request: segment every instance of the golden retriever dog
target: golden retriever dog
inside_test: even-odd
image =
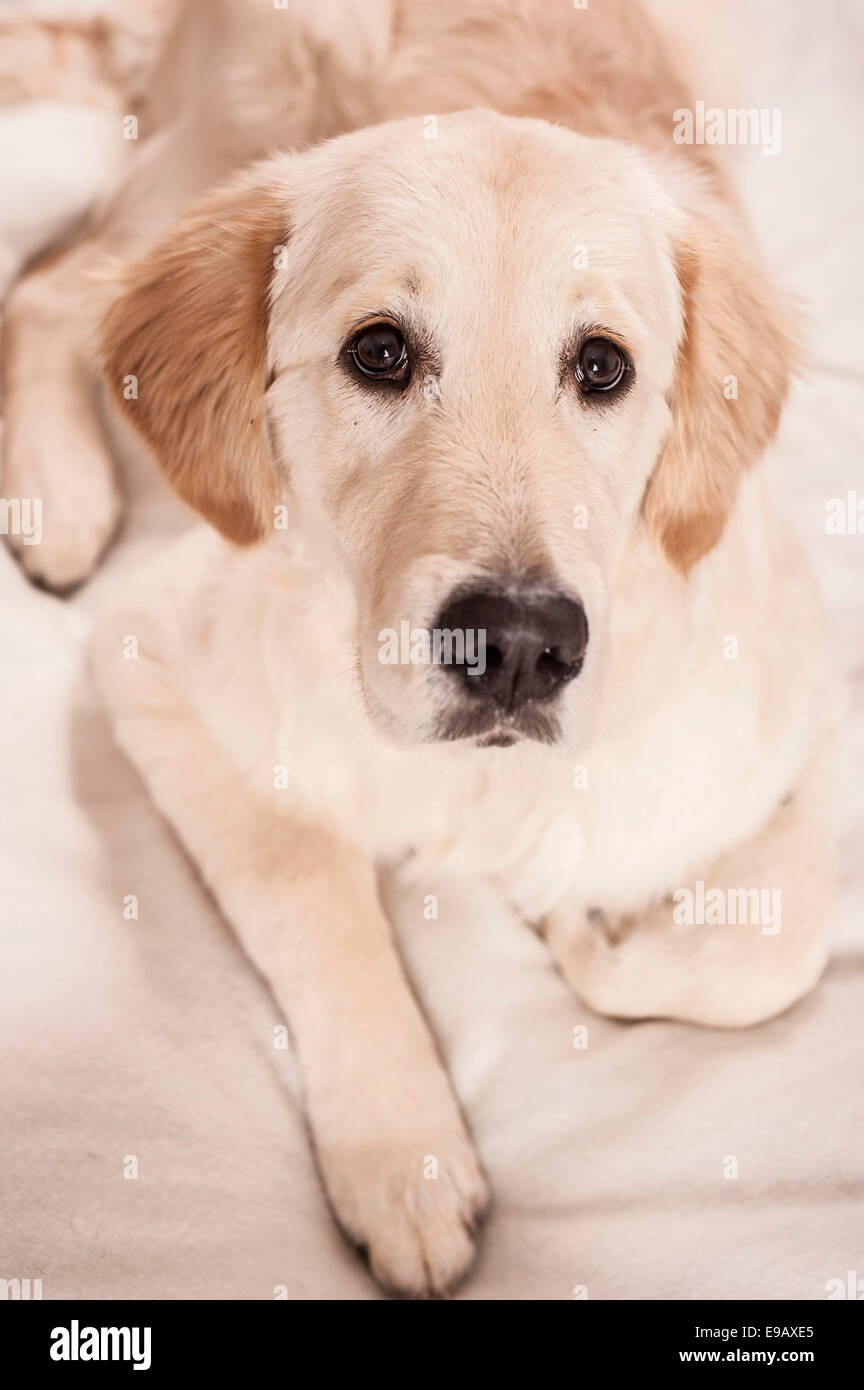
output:
[[[8,468],[22,493],[36,467],[45,498],[46,540],[23,558],[40,579],[59,588],[87,575],[116,524],[119,502],[94,403],[85,323],[107,308],[99,339],[105,378],[116,406],[142,435],[177,492],[209,522],[175,543],[98,628],[93,664],[118,736],[288,1017],[302,1069],[311,1135],[334,1213],[386,1288],[415,1297],[447,1293],[469,1267],[488,1187],[435,1042],[404,974],[379,895],[379,874],[396,870],[423,891],[435,872],[485,876],[546,940],[561,970],[593,1008],[612,1015],[742,1028],[787,1008],[818,980],[831,912],[831,863],[823,785],[829,720],[819,604],[758,463],[776,430],[794,357],[790,320],[761,270],[707,147],[674,144],[673,113],[692,104],[644,12],[633,3],[573,5],[539,0],[287,4],[213,1],[182,6],[152,94],[155,132],[116,197],[65,260],[23,281],[10,307]],[[107,255],[130,263],[97,283],[76,279]],[[71,471],[83,512],[51,508]],[[253,157],[258,161],[176,217],[190,198]],[[51,423],[35,447],[27,437],[34,410]]]

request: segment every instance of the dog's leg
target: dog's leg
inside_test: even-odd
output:
[[[117,739],[142,773],[159,808],[176,829],[253,962],[268,981],[292,1031],[302,1070],[309,1120],[321,1172],[337,1218],[354,1241],[367,1248],[372,1271],[383,1286],[411,1296],[441,1295],[449,1290],[471,1264],[475,1223],[487,1202],[486,1184],[442,1063],[404,975],[378,897],[373,865],[355,848],[322,829],[282,814],[266,795],[250,788],[145,651],[134,662],[121,659],[120,629],[112,624],[112,637],[97,639],[96,676],[113,712]]]
[[[27,545],[13,535],[8,538],[30,577],[59,592],[72,587],[88,577],[119,522],[120,504],[114,471],[98,412],[95,372],[81,327],[89,307],[83,273],[91,261],[86,250],[80,248],[27,277],[12,292],[4,317],[4,383],[3,490],[5,497],[37,499],[42,509],[42,537],[38,544]]]
[[[199,130],[184,125],[174,127],[144,148],[102,215],[83,240],[43,268],[34,270],[13,289],[5,309],[3,333],[5,422],[3,444],[3,492],[6,497],[40,499],[42,506],[42,538],[39,544],[27,545],[9,537],[30,577],[60,592],[90,576],[119,521],[121,506],[109,444],[103,430],[94,347],[97,326],[117,291],[111,273],[122,260],[139,255],[176,217],[188,201],[228,171],[228,163]]]
[[[745,1027],[781,1013],[813,987],[823,969],[833,901],[833,869],[820,771],[813,763],[795,791],[762,832],[680,888],[693,894],[692,902],[682,892],[633,919],[613,919],[600,912],[559,908],[545,922],[545,934],[556,961],[572,987],[597,1012],[623,1018],[666,1017],[714,1027]],[[705,922],[683,920],[694,915]]]
[[[23,15],[0,22],[10,71],[0,72],[0,86],[19,103],[48,99],[69,101],[77,118],[102,116],[101,136],[88,155],[72,144],[85,192],[75,215],[82,216],[89,201],[106,197],[125,160],[133,169],[122,181],[120,193],[102,217],[88,217],[83,231],[61,252],[27,272],[11,290],[3,315],[3,492],[7,498],[34,499],[42,505],[42,534],[38,544],[23,544],[23,537],[8,537],[28,574],[49,587],[63,591],[87,577],[118,523],[120,507],[111,460],[101,431],[91,333],[110,297],[107,286],[90,280],[92,271],[104,271],[105,253],[122,253],[121,204],[133,188],[129,227],[139,234],[148,222],[133,194],[141,160],[123,137],[122,112],[145,111],[148,130],[157,128],[159,113],[140,91],[168,17],[163,5],[148,2],[116,21],[69,18],[53,23]],[[53,240],[61,230],[49,197],[42,228],[44,241]],[[55,160],[68,157],[61,131],[48,145]],[[75,171],[64,169],[60,188],[68,188]],[[164,142],[152,140],[147,149],[161,151]],[[48,151],[39,155],[48,166]]]

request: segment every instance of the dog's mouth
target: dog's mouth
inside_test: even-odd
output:
[[[425,720],[413,730],[401,722],[395,708],[381,700],[379,692],[365,681],[361,673],[359,683],[368,717],[388,741],[397,743],[458,744],[475,749],[505,749],[532,742],[548,746],[558,743],[561,736],[561,724],[552,707],[529,701],[509,710],[493,702],[481,701],[471,697],[437,702],[437,710],[430,723]]]
[[[448,711],[439,718],[435,732],[436,739],[445,742],[466,742],[477,748],[508,748],[526,740],[548,745],[556,743],[560,737],[560,723],[550,711],[528,703],[513,712],[488,707],[466,708]]]
[[[487,736],[481,737],[477,742],[478,748],[508,748],[514,746],[519,740],[517,736],[503,732],[499,732]]]

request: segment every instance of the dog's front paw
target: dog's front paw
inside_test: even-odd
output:
[[[329,1196],[341,1225],[353,1241],[366,1250],[373,1276],[388,1292],[412,1298],[442,1297],[450,1293],[467,1271],[474,1257],[477,1225],[488,1203],[488,1187],[469,1137],[455,1109],[451,1123],[418,1127],[414,1136],[406,1136],[404,1128],[388,1142],[385,1133],[369,1144],[319,1145],[319,1160]]]
[[[103,442],[92,435],[95,428],[82,409],[83,421],[66,421],[50,399],[43,400],[34,394],[16,400],[17,412],[9,419],[3,441],[3,483],[5,496],[18,499],[28,525],[9,532],[8,544],[18,555],[23,569],[33,581],[59,594],[72,589],[89,578],[116,531],[120,520],[121,503],[111,461]],[[26,431],[17,415],[26,407]]]

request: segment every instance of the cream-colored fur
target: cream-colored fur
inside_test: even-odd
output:
[[[376,890],[376,869],[394,868],[422,883],[438,868],[486,876],[546,937],[563,971],[598,1009],[626,1017],[662,1015],[718,1026],[745,1026],[785,1008],[813,985],[823,962],[831,879],[822,780],[831,709],[818,604],[794,543],[779,520],[756,462],[777,425],[791,356],[788,327],[704,152],[673,150],[669,130],[683,93],[636,7],[453,4],[349,7],[353,32],[343,37],[338,4],[280,13],[281,36],[259,10],[217,37],[196,89],[217,130],[181,114],[122,194],[80,264],[102,251],[147,251],[116,288],[101,340],[109,388],[180,493],[213,523],[179,542],[99,631],[94,666],[121,741],[286,1011],[303,1069],[313,1139],[335,1212],[386,1286],[415,1295],[446,1292],[468,1265],[487,1187],[434,1045],[399,964]],[[441,742],[440,724],[459,700],[441,669],[380,664],[377,634],[386,627],[428,628],[450,594],[463,583],[531,576],[580,596],[591,630],[584,668],[557,699],[555,739],[492,749],[475,736]],[[382,316],[407,324],[428,346],[428,378],[395,397],[364,392],[339,366],[340,349],[357,323]],[[577,398],[561,351],[577,327],[602,327],[628,348],[636,368],[631,391],[598,409]],[[782,926],[678,924],[670,896],[701,881],[711,889],[782,891]],[[277,138],[301,143],[388,116],[396,119],[255,165],[151,244],[179,206],[192,142],[203,184]],[[79,578],[96,558],[92,534],[77,554]],[[287,96],[276,91],[282,63],[296,76]],[[14,322],[27,339],[26,299]]]

